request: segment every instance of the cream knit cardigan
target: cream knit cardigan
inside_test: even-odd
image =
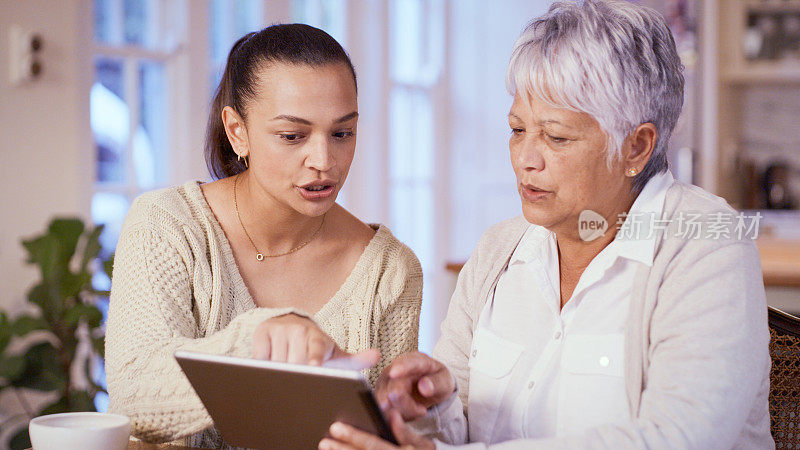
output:
[[[106,368],[111,411],[131,417],[134,436],[147,441],[162,442],[182,439],[182,443],[194,446],[219,447],[222,441],[204,407],[173,358],[173,353],[179,349],[247,357],[251,355],[253,333],[257,325],[267,319],[291,312],[308,315],[290,308],[257,308],[241,277],[228,241],[207,203],[197,181],[182,186],[146,193],[135,200],[126,218],[116,251],[106,334]],[[383,356],[377,366],[364,373],[373,384],[381,370],[398,355],[417,348],[422,284],[422,272],[419,262],[411,250],[396,239],[386,227],[380,226],[343,285],[312,319],[342,348],[350,353],[377,347]]]

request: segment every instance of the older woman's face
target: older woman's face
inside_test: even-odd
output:
[[[608,169],[605,149],[606,137],[597,121],[589,115],[551,106],[536,96],[527,97],[524,93],[517,93],[509,114],[509,123],[512,133],[509,142],[512,163],[516,176],[524,216],[529,222],[545,227],[552,231],[578,235],[578,218],[582,210],[593,210],[607,219],[612,227],[616,221],[616,214],[626,210],[631,201],[630,186],[624,175],[624,169],[620,162]]]

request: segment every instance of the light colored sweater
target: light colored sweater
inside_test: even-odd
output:
[[[768,351],[769,340],[765,296],[757,248],[751,239],[687,240],[662,231],[658,238],[652,267],[641,265],[634,279],[625,335],[625,382],[631,421],[599,426],[582,434],[551,439],[509,441],[490,448],[524,449],[758,449],[773,448],[768,407],[770,357]],[[461,272],[433,356],[447,365],[457,380],[459,395],[431,410],[428,416],[415,424],[418,430],[434,435],[446,443],[462,444],[467,441],[469,422],[464,406],[469,400],[469,355],[473,335],[480,313],[528,225],[524,218],[519,217],[499,224],[487,231]],[[734,212],[723,200],[696,187],[677,182],[667,191],[664,209],[664,218],[675,220],[682,213]],[[485,444],[475,443],[468,448],[485,448]]]
[[[184,445],[218,447],[223,443],[208,414],[174,359],[172,354],[179,349],[246,357],[251,357],[253,331],[264,320],[292,312],[308,315],[290,308],[257,308],[241,277],[229,243],[206,201],[197,181],[182,186],[146,193],[135,200],[126,218],[116,251],[106,334],[106,368],[111,411],[131,417],[134,436],[146,441],[161,442],[183,439]],[[380,226],[341,288],[312,318],[343,350],[353,353],[376,347],[381,353],[381,360],[375,368],[364,371],[368,380],[373,384],[381,370],[398,355],[417,348],[422,285],[422,272],[419,262],[411,250],[396,239],[386,227]]]

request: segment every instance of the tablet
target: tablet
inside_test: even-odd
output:
[[[260,449],[269,448],[304,449],[317,448],[319,441],[325,437],[331,424],[337,420],[377,435],[392,443],[396,442],[362,374],[358,371],[274,362],[260,360],[182,351],[176,351],[175,357],[227,444],[235,446]]]

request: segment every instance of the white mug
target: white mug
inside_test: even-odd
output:
[[[131,430],[130,420],[125,416],[114,414],[91,412],[76,412],[47,415],[38,417],[31,420],[29,426],[29,432],[33,450],[126,450]]]

